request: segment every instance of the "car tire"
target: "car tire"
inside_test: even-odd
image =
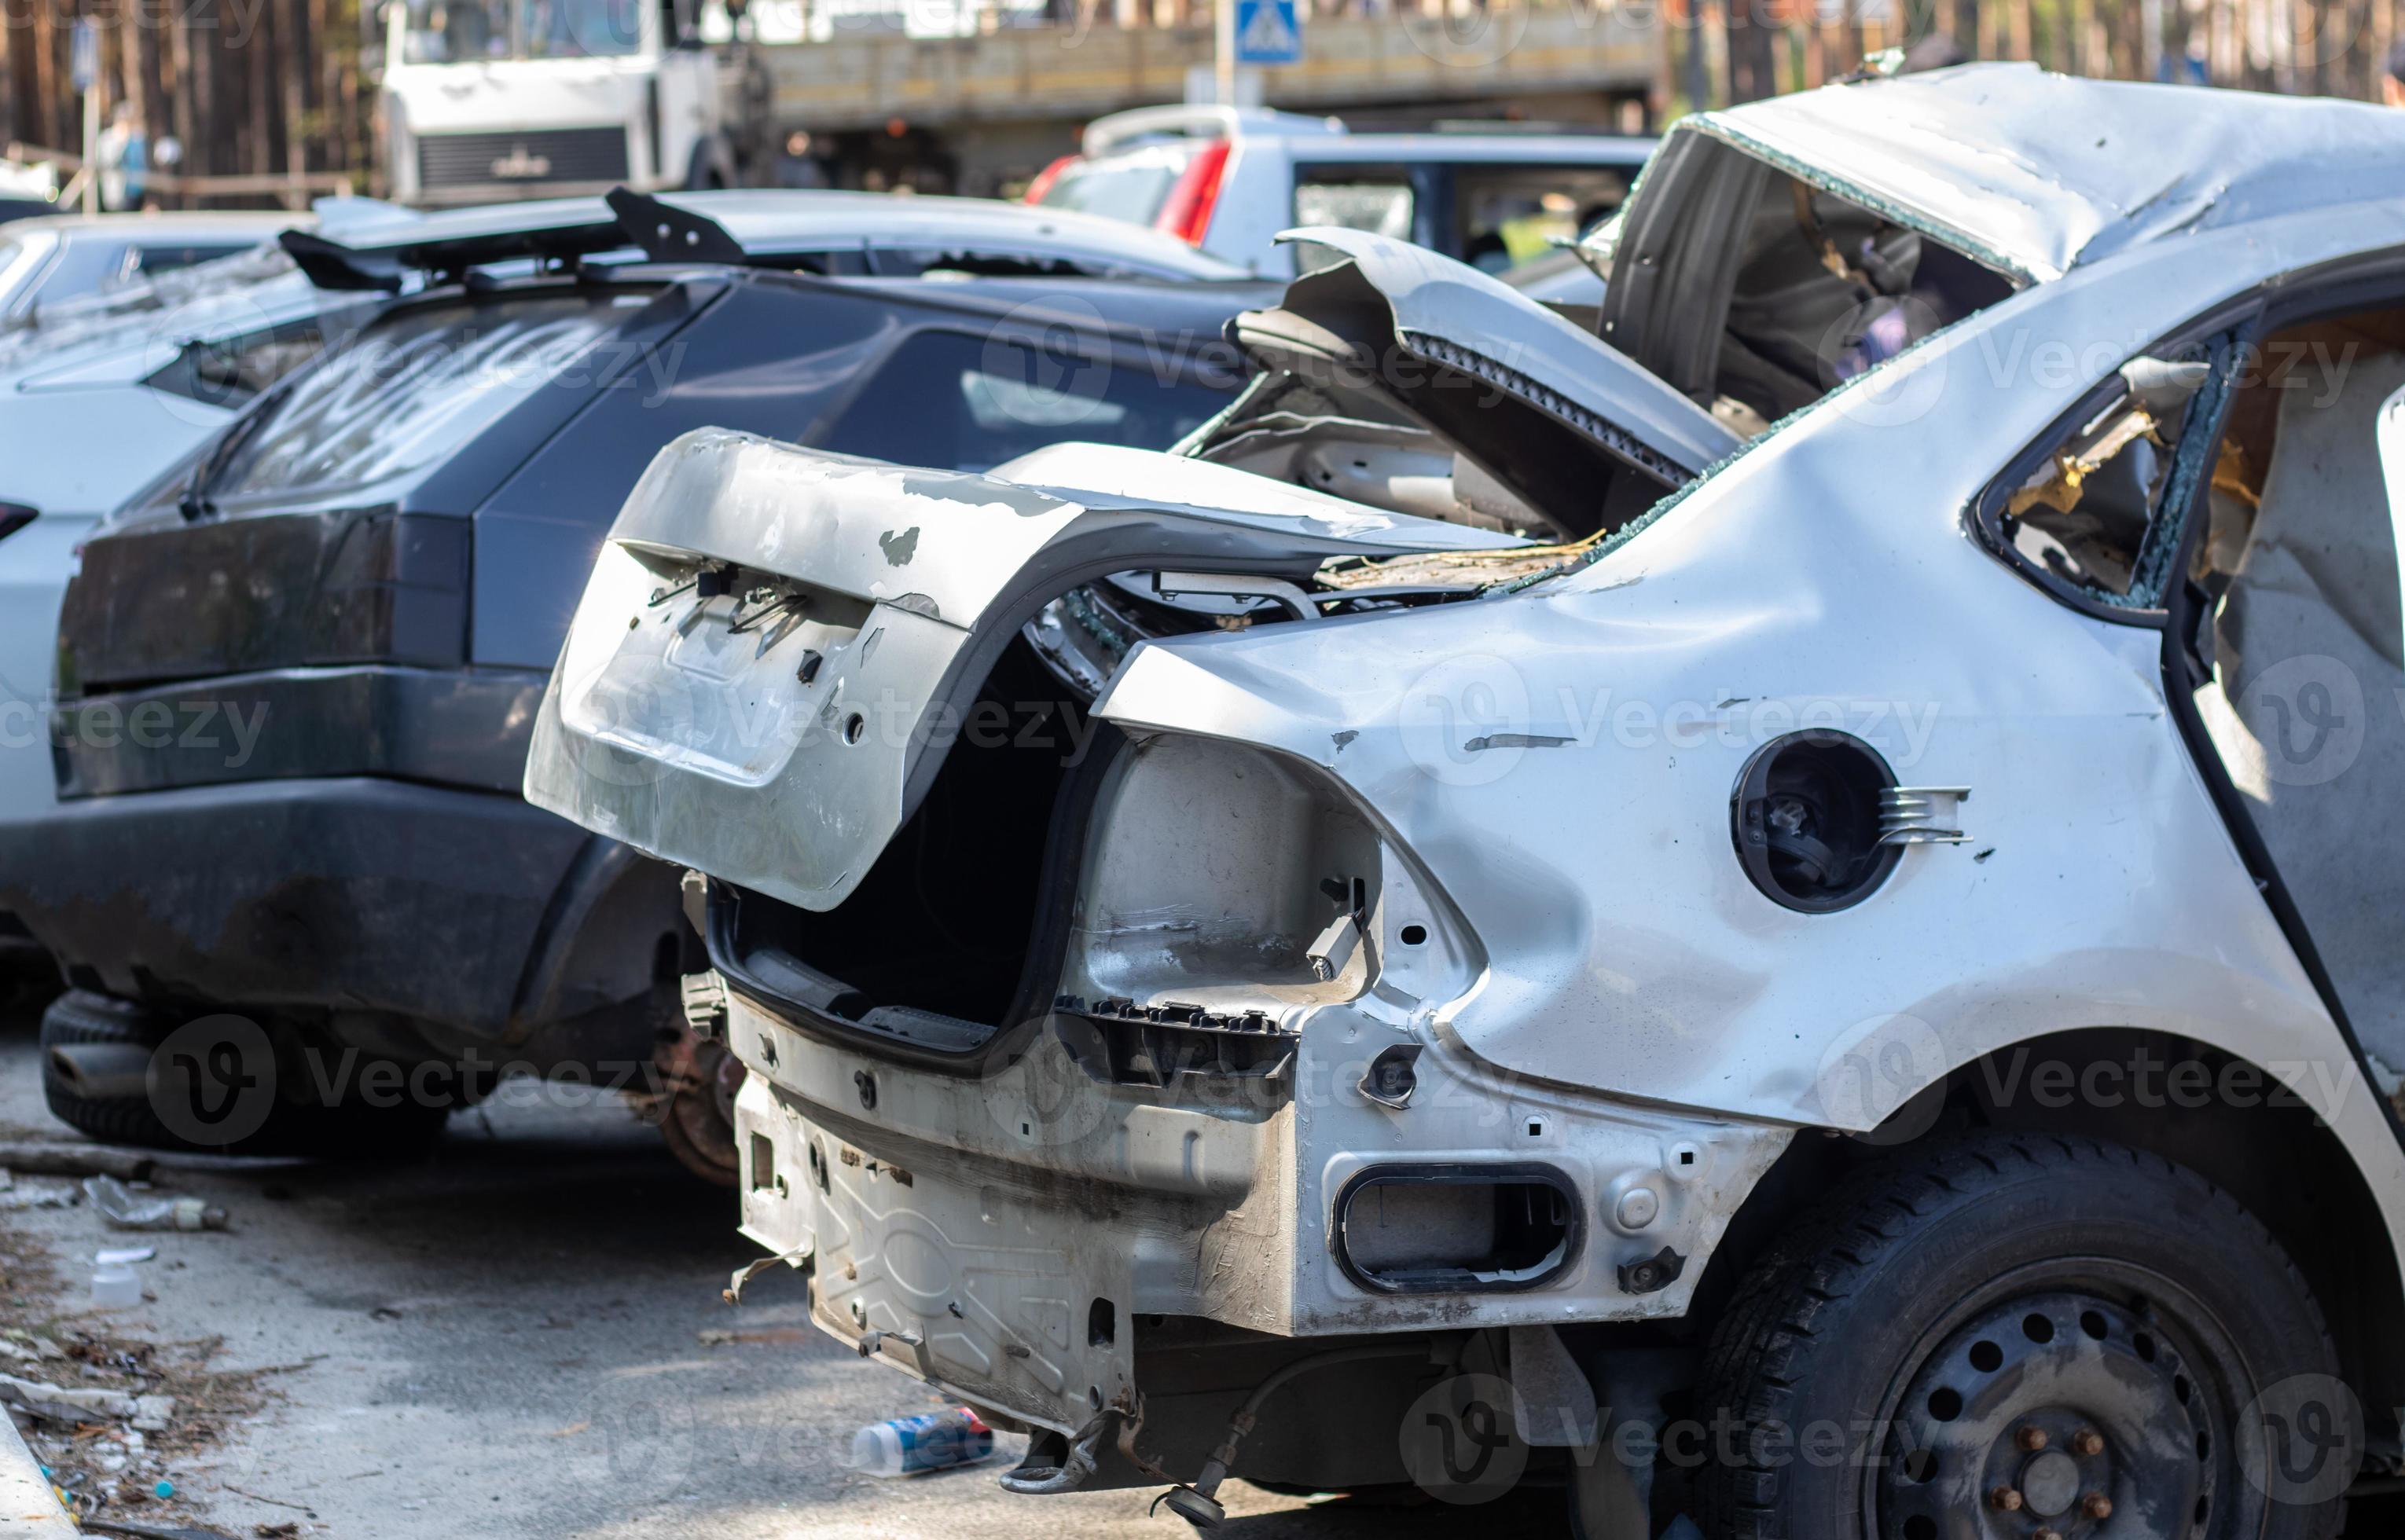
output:
[[[215,1154],[391,1156],[418,1153],[440,1133],[451,1109],[406,1103],[382,1107],[353,1101],[326,1105],[278,1099],[271,1104],[258,1128],[226,1143],[208,1143],[185,1137],[167,1126],[148,1095],[86,1096],[72,1088],[53,1056],[53,1049],[78,1044],[123,1045],[153,1050],[176,1024],[154,1007],[77,988],[57,997],[44,1012],[40,1031],[45,1098],[54,1116],[100,1142],[169,1151]]]
[[[73,1090],[51,1055],[56,1048],[72,1045],[131,1045],[148,1049],[155,1044],[160,1034],[154,1013],[137,1003],[75,988],[58,996],[44,1009],[39,1030],[45,1097],[52,1115],[100,1142],[152,1148],[186,1148],[160,1120],[148,1097],[85,1097]]]
[[[2230,1197],[2197,1174],[2152,1154],[2081,1139],[1985,1136],[1896,1153],[1854,1174],[1757,1261],[1723,1313],[1705,1359],[1700,1408],[1706,1418],[1696,1515],[1710,1540],[1922,1540],[1938,1535],[2093,1533],[2117,1507],[2146,1531],[2194,1540],[2326,1540],[2339,1530],[2360,1437],[2360,1412],[2337,1376],[2336,1353],[2310,1288],[2268,1230]],[[2305,1461],[2272,1447],[2290,1428],[2314,1430]]]

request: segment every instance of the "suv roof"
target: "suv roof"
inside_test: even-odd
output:
[[[414,223],[379,227],[347,242],[288,237],[286,244],[312,277],[330,287],[390,287],[405,268],[439,269],[533,255],[589,255],[638,245],[654,258],[734,262],[819,251],[973,247],[1045,261],[1107,266],[1143,276],[1206,281],[1242,278],[1243,271],[1166,234],[1096,216],[988,200],[824,190],[741,189],[641,196],[620,189],[611,194],[468,209]]]

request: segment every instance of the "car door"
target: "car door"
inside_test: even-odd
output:
[[[2274,314],[2249,344],[2215,455],[2187,568],[2187,617],[2180,629],[2198,721],[2237,835],[2300,949],[2388,1082],[2405,1066],[2405,829],[2394,817],[2398,786],[2405,783],[2405,598],[2400,597],[2398,530],[2405,518],[2405,280],[2380,294],[2352,296],[2347,309],[2300,314],[2296,302]]]

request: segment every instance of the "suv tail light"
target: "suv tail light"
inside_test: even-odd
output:
[[[1231,147],[1230,140],[1221,139],[1200,150],[1187,165],[1169,192],[1154,222],[1156,227],[1200,247],[1208,230],[1223,179]]]
[[[1057,158],[1041,170],[1030,182],[1023,195],[1023,203],[1032,205],[1041,204],[1048,192],[1063,171],[1082,160],[1082,156],[1073,153]]]

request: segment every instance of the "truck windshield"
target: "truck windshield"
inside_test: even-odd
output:
[[[406,0],[401,57],[409,63],[444,63],[522,59],[630,56],[641,50],[642,0]]]

